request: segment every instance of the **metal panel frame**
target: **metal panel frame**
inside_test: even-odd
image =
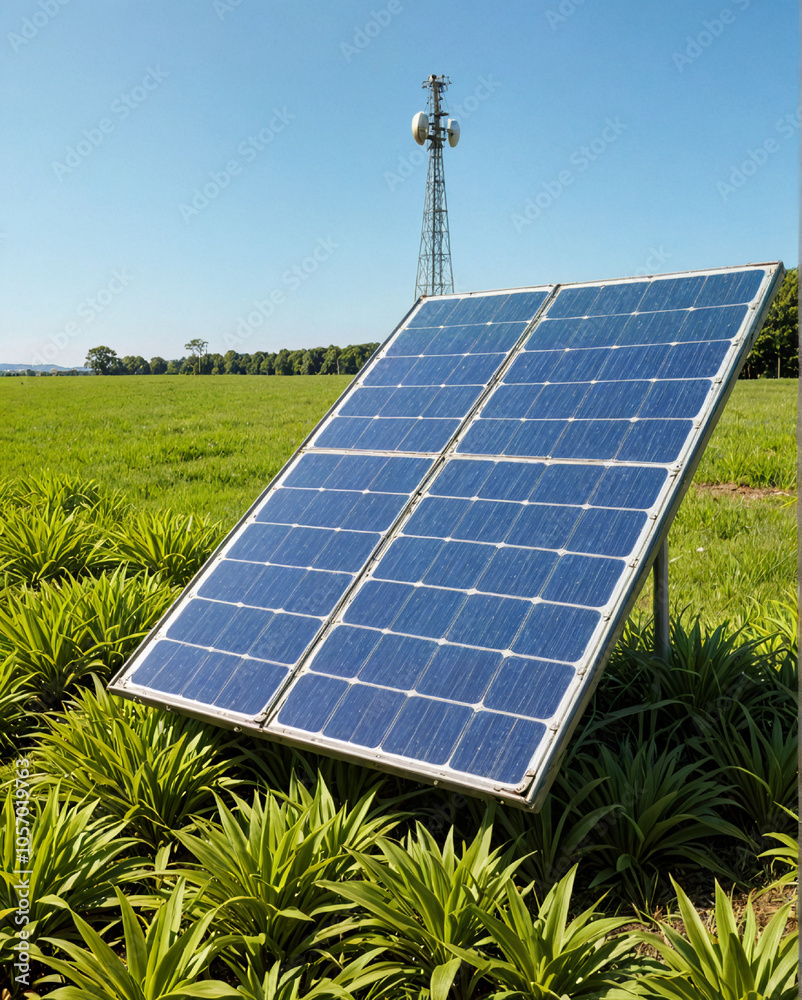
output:
[[[537,810],[548,791],[580,716],[586,707],[665,538],[753,342],[761,328],[785,272],[780,262],[763,263],[616,279],[431,297],[460,299],[486,295],[528,291],[547,291],[546,299],[442,451],[337,604],[311,644],[261,715],[245,716],[217,709],[204,711],[199,703],[164,695],[130,683],[127,679],[148,647],[160,634],[183,602],[199,585],[243,526],[338,411],[420,307],[422,298],[414,305],[244,515],[108,686],[115,694],[154,705],[237,730],[244,729],[276,742],[285,743],[455,790],[492,797],[521,808]],[[560,291],[566,289],[739,272],[748,268],[763,269],[767,272],[712,383],[721,387],[717,394],[711,393],[686,440],[678,459],[669,466],[670,472],[628,561],[632,574],[623,573],[583,657],[584,667],[578,671],[549,725],[549,732],[530,762],[525,780],[515,787],[367,749],[276,725],[275,720],[293,682],[305,672],[345,605],[349,602],[448,460],[484,402],[517,357],[535,326],[545,317]],[[666,468],[666,463],[590,463],[586,461],[561,459],[548,464],[648,465]],[[357,452],[391,457],[398,454],[431,457],[432,453]],[[323,449],[314,452],[349,454],[349,449]],[[507,457],[504,461],[534,461]]]

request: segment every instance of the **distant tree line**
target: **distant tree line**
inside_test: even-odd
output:
[[[768,314],[767,318],[741,373],[741,378],[797,378],[799,374],[798,288],[798,267],[788,271]]]
[[[168,360],[158,356],[147,360],[141,356],[118,356],[114,350],[102,345],[89,351],[85,363],[97,375],[222,375],[226,374],[253,375],[305,375],[356,374],[380,344],[374,343],[351,345],[341,349],[335,345],[292,351],[241,353],[231,350],[223,354],[205,352],[205,342],[197,340],[184,345],[191,353],[183,358]]]

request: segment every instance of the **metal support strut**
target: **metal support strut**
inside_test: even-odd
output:
[[[670,655],[669,583],[669,563],[667,539],[663,539],[653,565],[653,581],[654,585],[653,602],[654,634],[654,653],[664,659],[669,659]]]

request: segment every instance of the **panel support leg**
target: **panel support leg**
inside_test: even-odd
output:
[[[653,565],[654,588],[653,605],[654,631],[654,652],[658,656],[667,660],[670,656],[669,581],[669,568],[668,545],[667,539],[662,542]]]

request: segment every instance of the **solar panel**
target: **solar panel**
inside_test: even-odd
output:
[[[784,273],[780,264],[425,300],[407,317],[113,683],[112,690],[252,729],[261,735],[521,805],[537,806],[665,535],[714,425]]]

